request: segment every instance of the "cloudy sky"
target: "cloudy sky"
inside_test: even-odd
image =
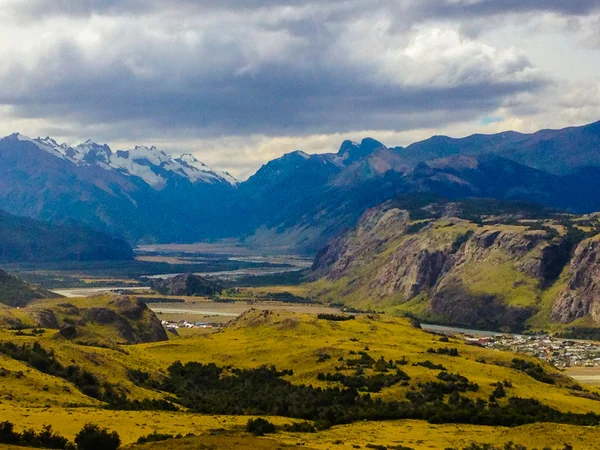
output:
[[[73,145],[88,138],[124,149],[136,144],[152,144],[172,153],[192,152],[209,165],[228,170],[243,180],[265,162],[297,148],[310,152],[335,151],[343,139],[377,138],[388,145],[404,145],[437,134],[464,135],[510,129],[528,132],[543,128],[559,128],[600,120],[600,0],[266,0],[0,0],[0,135],[17,131],[33,137],[49,135]]]

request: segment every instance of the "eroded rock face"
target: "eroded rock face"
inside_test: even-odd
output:
[[[415,237],[405,241],[389,260],[378,272],[375,278],[368,286],[373,289],[381,296],[391,296],[399,292],[407,299],[412,298],[422,292],[433,288],[442,274],[447,263],[452,256],[446,246],[426,248],[428,246]]]
[[[363,215],[354,231],[339,236],[331,240],[328,246],[321,250],[318,254],[313,265],[313,270],[316,276],[326,275],[330,280],[336,280],[344,276],[350,271],[370,263],[375,255],[384,250],[389,241],[400,236],[404,233],[409,222],[409,215],[407,211],[396,209],[374,208],[369,210]]]
[[[337,237],[317,256],[313,269],[316,275],[334,281],[344,278],[351,280],[348,293],[358,289],[375,305],[391,298],[397,304],[405,303],[419,296],[428,302],[427,306],[430,313],[456,324],[515,329],[521,328],[526,320],[538,311],[534,306],[541,297],[541,292],[557,280],[571,257],[571,242],[550,226],[531,227],[529,223],[513,225],[487,223],[483,225],[446,215],[453,211],[447,207],[442,217],[412,221],[407,211],[380,208],[371,210],[364,215],[356,229]],[[558,309],[555,315],[565,321],[590,313],[596,314],[590,304],[595,302],[596,291],[591,281],[586,281],[586,276],[600,280],[599,275],[579,275],[573,285],[583,284],[588,299],[581,299],[579,294],[571,298],[565,293],[565,306]],[[592,264],[592,256],[580,256],[582,267]],[[501,287],[489,286],[498,282]]]
[[[568,323],[590,314],[594,321],[600,323],[600,240],[595,238],[583,241],[576,249],[569,267],[569,280],[567,286],[559,295],[552,308],[552,319],[564,323]]]

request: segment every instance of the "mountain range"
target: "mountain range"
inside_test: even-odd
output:
[[[75,147],[59,144],[49,137],[32,139],[16,134],[0,139],[0,208],[9,213],[53,222],[76,221],[96,229],[125,237],[131,243],[168,242],[189,242],[230,237],[241,238],[249,245],[271,246],[312,253],[338,233],[353,226],[365,210],[405,193],[422,192],[441,194],[450,199],[477,197],[530,201],[572,212],[585,213],[600,210],[600,126],[600,122],[584,126],[526,134],[507,132],[491,135],[475,135],[460,139],[439,136],[404,147],[389,147],[369,137],[359,143],[344,141],[337,153],[310,155],[299,150],[289,153],[264,165],[246,181],[240,183],[230,175],[210,168],[190,155],[170,156],[153,147],[139,147],[126,151],[113,151],[107,146],[88,141]]]

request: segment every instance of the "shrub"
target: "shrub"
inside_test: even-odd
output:
[[[433,370],[438,370],[445,371],[447,370],[443,365],[434,363],[429,360],[425,360],[427,361],[413,363],[413,366],[420,366]]]
[[[555,384],[555,380],[548,374],[544,370],[540,365],[517,358],[513,359],[510,367],[513,369],[518,370],[525,373],[536,380],[548,384]]]
[[[119,448],[121,443],[120,437],[116,432],[112,432],[95,424],[87,423],[75,437],[75,442],[78,450],[115,450]]]
[[[262,436],[266,434],[273,433],[275,432],[275,425],[266,420],[262,418],[255,419],[250,419],[247,423],[246,430],[256,436]]]
[[[18,433],[14,431],[14,425],[7,421],[0,423],[0,443],[21,446],[40,448],[71,450],[74,448],[71,442],[67,439],[60,435],[55,433],[50,425],[44,426],[42,431],[38,433],[31,429],[26,430],[22,433]]]
[[[319,320],[338,321],[343,321],[354,320],[355,316],[351,315],[349,316],[333,314],[321,313],[317,316]]]
[[[315,426],[308,422],[300,422],[296,423],[284,425],[284,430],[289,432],[293,432],[312,433],[316,432]]]
[[[149,442],[158,442],[176,438],[174,437],[176,436],[169,434],[157,433],[155,430],[154,432],[146,436],[144,436],[140,437],[137,441],[138,444],[141,444]]]

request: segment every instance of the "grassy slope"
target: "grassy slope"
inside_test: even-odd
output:
[[[579,412],[594,411],[600,414],[600,402],[573,396],[565,387],[573,382],[546,366],[547,370],[557,374],[559,380],[557,386],[550,386],[536,381],[524,374],[492,363],[508,363],[515,355],[465,345],[457,341],[446,344],[440,343],[437,337],[413,328],[402,319],[384,318],[372,320],[365,317],[345,322],[330,322],[319,320],[311,316],[274,313],[264,318],[261,312],[249,315],[236,326],[215,334],[165,342],[124,347],[125,353],[108,349],[83,347],[54,339],[48,331],[40,338],[17,336],[7,331],[0,333],[0,339],[21,342],[40,340],[44,347],[53,349],[63,364],[74,363],[94,372],[107,381],[121,384],[133,398],[156,397],[161,394],[136,387],[126,377],[127,368],[143,369],[157,375],[175,360],[210,362],[238,367],[257,367],[263,364],[274,364],[278,367],[295,369],[291,382],[325,386],[330,384],[316,380],[317,372],[333,371],[339,356],[348,357],[350,350],[360,351],[367,347],[371,356],[399,359],[405,356],[412,362],[427,360],[443,364],[449,371],[461,373],[482,387],[477,396],[488,397],[492,390],[491,383],[507,379],[513,384],[510,395],[535,398],[560,410]],[[159,412],[122,412],[91,408],[95,401],[83,396],[65,381],[44,375],[17,362],[0,358],[0,365],[13,371],[22,370],[26,376],[18,380],[14,375],[2,379],[0,416],[26,427],[50,423],[59,432],[72,437],[87,420],[118,431],[126,444],[152,432],[207,434],[210,429],[227,428],[240,429],[248,417],[204,416],[181,413]],[[312,448],[347,448],[372,442],[389,445],[401,442],[416,448],[443,448],[472,440],[498,443],[512,440],[530,445],[529,435],[534,428],[538,442],[547,445],[568,438],[571,443],[600,439],[600,430],[553,425],[535,425],[513,429],[448,425],[431,425],[424,422],[398,422],[362,423],[338,427],[316,434],[279,433],[271,438],[289,444],[304,442]],[[438,372],[410,365],[403,368],[412,377],[411,384],[432,379]],[[426,348],[441,346],[458,347],[461,356],[457,358],[423,353]],[[407,388],[393,387],[374,395],[389,399],[402,399]],[[322,363],[316,362],[320,353],[329,353],[332,359]],[[274,418],[276,424],[291,423],[292,419]],[[89,406],[81,408],[68,408],[73,403]],[[336,440],[342,440],[344,445],[331,446]],[[476,362],[484,358],[489,364]],[[12,399],[6,397],[7,392],[12,393]]]
[[[125,342],[124,338],[120,336],[118,327],[116,322],[109,324],[97,324],[85,317],[87,309],[102,307],[113,311],[132,326],[134,330],[140,330],[149,327],[152,312],[146,309],[140,318],[134,319],[128,318],[120,308],[114,304],[115,297],[107,296],[98,296],[86,298],[66,298],[34,300],[28,306],[18,309],[5,307],[0,304],[0,326],[13,326],[17,323],[27,326],[39,326],[37,319],[41,312],[50,311],[55,316],[59,326],[69,321],[76,323],[77,335],[73,340],[77,342],[91,345],[118,348],[117,344]],[[77,308],[77,312],[64,305],[71,305]]]

